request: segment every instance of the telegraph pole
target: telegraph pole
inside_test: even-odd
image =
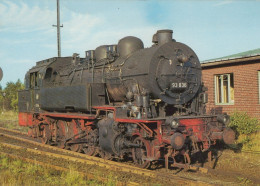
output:
[[[60,26],[60,11],[59,0],[57,0],[57,25],[53,25],[51,26],[57,27],[57,43],[58,53],[58,57],[61,57],[61,46],[60,31],[60,27],[63,27],[63,25]]]

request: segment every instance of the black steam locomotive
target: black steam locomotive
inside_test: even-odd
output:
[[[80,58],[76,53],[71,57],[57,57],[38,62],[33,68],[28,71],[25,77],[25,90],[19,92],[19,124],[30,128],[29,134],[34,137],[41,138],[43,143],[50,144],[91,155],[98,155],[106,159],[132,159],[137,166],[146,168],[153,162],[164,159],[167,168],[169,157],[173,162],[173,166],[189,168],[192,155],[198,152],[208,151],[211,161],[211,154],[210,147],[215,144],[217,140],[222,140],[228,144],[234,142],[234,131],[225,127],[229,119],[228,115],[205,115],[205,105],[207,98],[206,89],[201,81],[201,69],[199,59],[191,48],[172,39],[172,30],[159,30],[153,37],[153,45],[148,48],[144,48],[143,42],[138,38],[130,36],[121,39],[117,45],[102,45],[93,50],[86,51],[86,58]]]

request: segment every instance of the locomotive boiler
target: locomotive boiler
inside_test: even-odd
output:
[[[186,45],[172,39],[172,30],[159,30],[153,35],[151,47],[145,48],[142,41],[138,38],[131,36],[123,38],[115,45],[102,45],[93,50],[87,50],[84,59],[75,53],[70,57],[56,57],[41,61],[28,71],[25,77],[25,90],[19,92],[19,125],[30,127],[29,134],[34,137],[41,138],[43,143],[54,145],[76,151],[85,153],[92,156],[98,155],[106,159],[132,159],[137,166],[147,168],[152,163],[164,160],[167,168],[171,159],[171,165],[183,168],[189,168],[192,156],[199,152],[211,152],[210,147],[220,140],[228,144],[233,143],[235,135],[233,131],[225,126],[229,123],[229,115],[207,115],[204,110],[207,99],[206,89],[201,81],[201,69],[199,60],[194,51]]]

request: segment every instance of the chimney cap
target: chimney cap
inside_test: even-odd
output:
[[[164,29],[162,30],[158,30],[157,33],[173,33],[173,30],[168,29]]]

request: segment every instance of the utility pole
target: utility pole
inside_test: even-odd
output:
[[[63,25],[60,26],[60,13],[59,0],[57,0],[57,25],[53,25],[51,26],[57,27],[57,43],[58,53],[58,57],[61,57],[61,46],[60,31],[60,27],[63,27]]]

